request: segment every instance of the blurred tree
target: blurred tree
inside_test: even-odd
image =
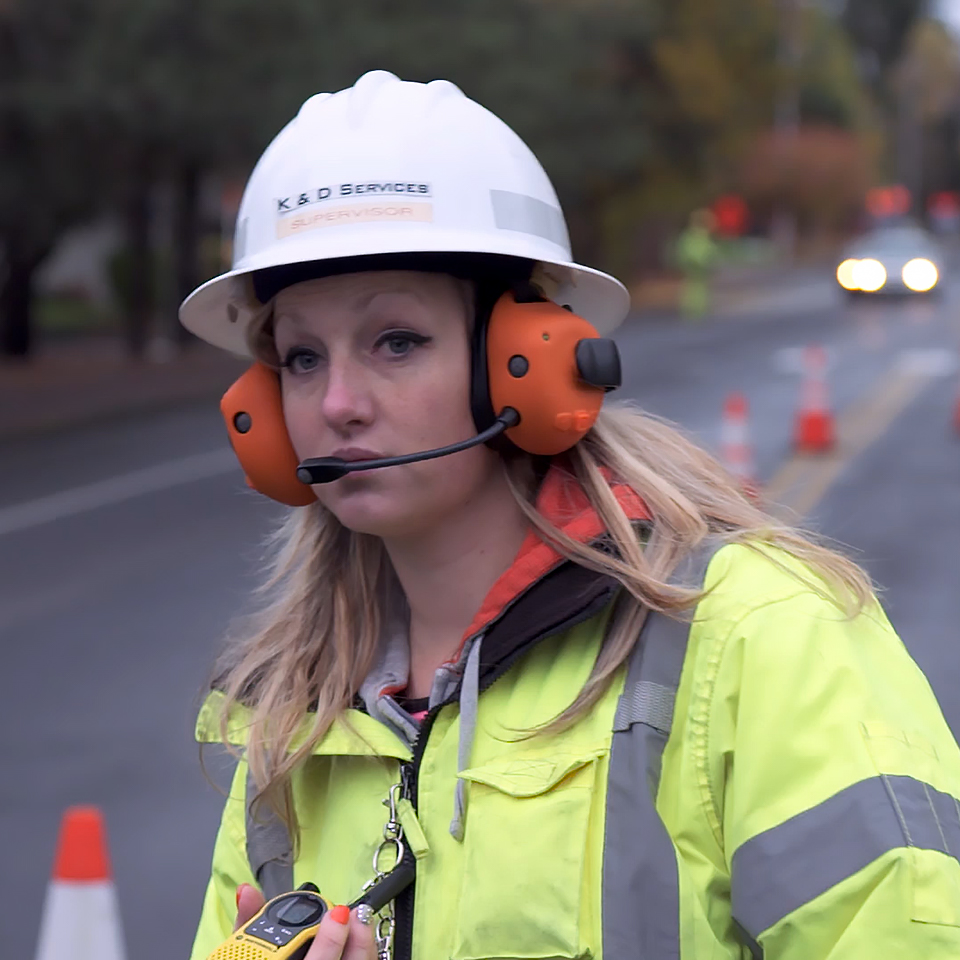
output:
[[[0,9],[0,353],[10,357],[27,357],[31,349],[32,290],[35,273],[63,230],[95,212],[110,178],[111,165],[98,89],[78,52],[75,40],[91,27],[88,0],[8,0]]]
[[[655,0],[651,44],[631,51],[635,81],[649,91],[649,138],[653,143],[631,191],[619,197],[614,211],[620,248],[637,249],[635,237],[644,245],[638,255],[650,263],[660,259],[669,247],[665,235],[679,230],[690,210],[729,190],[739,190],[744,157],[754,152],[757,136],[765,135],[773,123],[785,67],[778,61],[779,27],[777,0]],[[799,22],[802,31],[801,56],[795,81],[800,93],[800,122],[859,130],[871,127],[871,104],[857,73],[854,53],[836,16],[823,6],[810,5]]]
[[[804,126],[792,137],[772,130],[758,137],[744,158],[742,178],[745,192],[755,210],[764,214],[777,207],[788,207],[797,218],[802,229],[815,234],[827,234],[848,228],[862,209],[865,195],[872,179],[873,167],[869,148],[863,139],[852,132],[830,127]]]
[[[917,179],[913,169],[915,162],[909,139],[913,135],[908,129],[911,119],[903,114],[903,86],[902,79],[898,90],[894,78],[896,67],[903,55],[915,23],[923,17],[930,5],[929,0],[846,0],[842,21],[857,50],[861,75],[870,89],[880,117],[886,149],[882,158],[886,178]]]
[[[928,5],[927,0],[846,0],[842,15],[842,22],[853,41],[861,56],[861,66],[866,79],[873,84],[875,91],[882,99],[885,95],[884,87],[888,73],[901,56],[912,26],[923,14]]]
[[[915,212],[922,210],[924,195],[957,185],[957,116],[960,105],[960,52],[955,38],[941,22],[922,18],[915,23],[905,43],[902,55],[890,72],[890,85],[895,94],[897,106],[897,166],[901,179],[912,191]]]
[[[210,174],[233,165],[247,165],[265,140],[265,129],[279,123],[278,116],[304,77],[266,68],[265,51],[276,60],[294,36],[302,44],[304,35],[285,13],[307,12],[308,3],[278,0],[269,6],[252,0],[140,0],[136,5],[123,0],[92,0],[98,7],[101,29],[90,50],[122,162],[116,192],[125,225],[126,243],[123,295],[128,344],[132,354],[142,353],[153,316],[159,311],[166,331],[177,338],[186,339],[175,318],[175,305],[203,278],[201,272],[201,188]],[[158,183],[172,186],[171,223],[172,270],[159,271],[152,227]]]
[[[907,81],[906,74],[912,71],[916,75],[915,105],[918,115],[925,122],[932,123],[937,122],[956,110],[960,93],[960,55],[955,38],[941,22],[923,18],[915,23],[906,40],[902,56],[891,72],[892,84],[896,90]]]
[[[803,56],[800,75],[800,119],[802,123],[829,126],[850,130],[873,130],[876,125],[876,110],[867,86],[861,80],[855,47],[849,36],[835,17],[815,8],[807,10],[803,25]]]

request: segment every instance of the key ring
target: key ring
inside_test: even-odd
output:
[[[388,871],[381,868],[380,863],[381,857],[385,851],[393,847],[395,851],[395,859],[388,869],[392,869],[395,866],[402,860],[405,850],[404,845],[399,837],[387,837],[378,847],[373,856],[373,868],[376,875],[376,880],[382,878]]]
[[[373,855],[373,869],[375,876],[361,888],[365,893],[389,877],[386,884],[396,883],[403,871],[398,873],[397,868],[401,865],[406,849],[403,839],[403,829],[398,817],[398,801],[404,794],[407,771],[401,766],[401,782],[391,785],[387,797],[381,802],[389,809],[388,819],[383,830],[383,839]],[[392,960],[393,946],[396,924],[393,899],[397,892],[393,891],[387,901],[378,912],[368,903],[361,903],[356,908],[357,916],[361,923],[368,926],[378,917],[374,932],[379,960]],[[392,849],[394,854],[394,861],[388,872],[381,865],[381,860],[386,851]],[[413,880],[411,867],[405,881],[401,881],[403,887]]]

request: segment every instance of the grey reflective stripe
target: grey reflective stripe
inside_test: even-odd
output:
[[[648,681],[639,681],[621,697],[614,721],[614,731],[626,731],[634,723],[644,723],[664,733],[668,733],[671,727],[676,695],[675,689]]]
[[[503,190],[491,190],[490,195],[494,217],[494,223],[497,228],[525,233],[541,237],[563,247],[569,247],[569,239],[562,212],[558,207],[531,196]]]
[[[661,759],[672,722],[673,705],[687,649],[689,623],[651,612],[646,619],[630,659],[624,691],[617,710],[612,739],[607,790],[602,889],[603,955],[612,958],[655,958],[659,960],[680,960],[679,882],[675,847],[655,807],[660,778]],[[694,587],[702,586],[707,564],[721,544],[711,540],[692,553],[674,574],[671,581]]]
[[[267,900],[293,889],[293,866],[292,847],[288,831],[283,823],[266,803],[258,805],[255,816],[251,808],[250,798],[255,797],[257,792],[256,785],[248,770],[245,795],[246,815],[246,849],[249,865],[259,887]]]
[[[960,805],[956,799],[920,781],[904,776],[879,776],[853,784],[823,802],[746,841],[733,853],[731,885],[732,912],[737,922],[754,937],[891,850],[905,846],[939,851],[960,860]]]

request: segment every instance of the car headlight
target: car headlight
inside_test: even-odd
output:
[[[859,260],[852,269],[852,279],[858,289],[868,292],[876,292],[883,287],[887,279],[887,273],[882,263],[874,259]]]
[[[902,281],[911,290],[915,292],[926,292],[930,290],[937,284],[939,277],[937,268],[932,262],[924,258],[916,258],[909,261],[902,269]]]
[[[839,265],[836,272],[838,282],[845,290],[854,291],[859,289],[854,279],[854,271],[858,263],[857,260],[848,258]]]

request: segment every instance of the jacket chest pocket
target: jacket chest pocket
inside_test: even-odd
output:
[[[583,755],[503,759],[463,771],[461,776],[469,782],[464,847],[464,871],[456,936],[451,960],[490,960],[498,958],[574,958],[591,955],[591,945],[584,946],[581,925],[586,855],[590,838],[591,812],[597,802],[597,762],[605,750]]]

